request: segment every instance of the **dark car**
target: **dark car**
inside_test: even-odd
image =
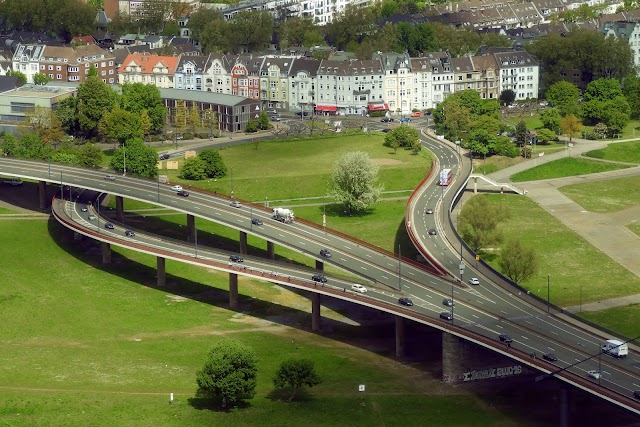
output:
[[[329,258],[333,255],[332,254],[328,249],[321,249],[320,252],[320,256],[324,257],[325,258]]]
[[[189,196],[189,192],[185,190],[181,190],[177,192],[177,195],[184,197],[188,197]]]
[[[408,306],[412,306],[414,305],[412,300],[410,298],[406,297],[402,297],[397,301],[402,305]]]
[[[387,123],[389,122],[393,122],[394,120],[394,119],[389,117],[385,117],[381,119],[381,122]]]
[[[507,334],[500,334],[499,336],[499,340],[502,342],[509,344],[513,342],[513,339]]]
[[[259,226],[263,225],[263,221],[257,218],[253,218],[252,217],[251,222],[253,225],[257,225]]]
[[[106,223],[105,223],[104,227],[107,229],[113,230],[114,229],[114,225],[112,223],[108,222]]]
[[[433,209],[431,208],[426,208],[425,211],[426,214],[433,214]]]
[[[125,232],[125,236],[130,237],[136,236],[135,235],[135,233],[131,230],[126,230]]]
[[[544,354],[543,355],[543,359],[547,360],[548,361],[556,361],[558,360],[557,356],[553,353],[546,353]]]
[[[325,277],[322,275],[317,274],[312,276],[312,280],[315,282],[326,283],[327,281],[326,277]]]
[[[429,228],[428,233],[430,235],[436,235],[437,233],[436,229],[432,229],[434,228],[430,229]]]
[[[244,261],[244,259],[238,255],[231,255],[229,258],[229,260],[233,262],[237,262],[240,263]]]
[[[392,131],[391,129],[385,128],[386,129],[382,129],[381,132],[386,133],[388,133]]]
[[[305,111],[303,112],[296,112],[295,114],[299,116],[308,116],[309,113]]]
[[[640,390],[635,390],[634,392],[634,396],[636,399],[640,399]]]
[[[441,312],[439,316],[441,319],[446,320],[448,321],[453,320],[453,314],[450,312]]]
[[[450,307],[455,305],[454,301],[450,298],[445,298],[443,301],[443,305]]]
[[[163,154],[159,156],[159,160],[166,160],[170,158],[170,155],[168,154]]]

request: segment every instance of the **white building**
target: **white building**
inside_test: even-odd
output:
[[[516,93],[516,100],[524,100],[530,98],[538,98],[539,82],[539,64],[531,55],[524,51],[511,51],[507,52],[501,52],[493,54],[497,62],[500,76],[499,81],[499,87],[500,93],[509,89]]]

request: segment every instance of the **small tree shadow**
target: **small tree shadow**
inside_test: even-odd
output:
[[[243,409],[250,408],[251,404],[245,401],[241,401],[231,404],[228,403],[224,409],[222,406],[222,399],[215,397],[208,397],[199,392],[196,392],[196,396],[187,399],[188,404],[196,410],[206,410],[218,412],[229,412],[234,408]]]
[[[289,403],[289,399],[293,390],[289,387],[272,390],[266,397],[273,401],[279,401]],[[314,398],[310,393],[308,388],[299,388],[291,402],[305,402],[310,401]]]
[[[362,211],[352,211],[350,214],[344,204],[340,203],[335,203],[324,206],[327,216],[332,217],[364,217],[371,214],[374,210],[370,208]],[[323,207],[318,208],[322,211]]]

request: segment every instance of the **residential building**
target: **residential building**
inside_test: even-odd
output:
[[[382,100],[381,98],[371,100],[372,108],[369,110],[384,109],[385,107],[384,102],[380,108],[377,104],[384,100],[388,109],[393,112],[397,112],[403,115],[407,115],[412,111],[413,99],[415,95],[413,86],[415,81],[412,77],[411,59],[407,53],[402,54],[394,53],[377,53],[373,55],[373,59],[380,61],[383,68],[383,79],[378,83],[379,89],[384,89]]]
[[[431,67],[431,77],[432,81],[431,90],[431,98],[434,106],[444,101],[446,97],[454,92],[454,73],[451,62],[451,58],[448,52],[433,52],[424,57],[428,60]]]
[[[232,66],[227,56],[223,55],[218,55],[210,54],[205,66],[204,77],[205,84],[203,90],[223,94],[231,94],[232,89],[231,78],[231,70]]]
[[[180,55],[175,75],[175,81],[174,88],[179,89],[197,90],[202,91],[204,90],[204,74],[209,57],[207,56],[185,55]]]
[[[235,58],[235,62],[231,69],[231,94],[260,100],[260,70],[265,58],[251,55],[240,55]]]
[[[510,89],[516,94],[516,100],[522,100],[534,98],[538,98],[539,84],[539,64],[537,60],[525,51],[508,50],[492,54],[496,60],[500,74],[500,88],[499,92]]]
[[[28,83],[33,83],[33,76],[40,72],[39,62],[46,46],[44,45],[27,45],[19,44],[13,56],[12,63],[12,69],[15,71],[19,71],[25,75]]]
[[[600,28],[600,32],[607,37],[611,36],[624,39],[629,45],[633,55],[633,60],[636,67],[640,67],[640,24],[634,20],[633,22],[627,21],[614,21],[604,23]]]
[[[260,72],[260,96],[264,106],[271,108],[284,109],[288,109],[288,100],[287,93],[289,80],[293,81],[306,80],[301,76],[306,73],[310,79],[314,79],[319,61],[315,61],[307,60],[298,62],[294,57],[266,57],[262,65]],[[310,62],[316,66],[315,70],[303,66]],[[293,68],[294,62],[298,67]]]
[[[118,83],[122,84],[126,82],[152,84],[160,88],[174,88],[174,80],[179,58],[175,57],[164,56],[143,54],[129,54],[126,58],[118,70]]]

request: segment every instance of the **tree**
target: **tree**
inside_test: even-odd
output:
[[[556,133],[546,128],[540,128],[542,129],[537,129],[536,134],[537,132],[537,139],[538,143],[545,144],[547,144],[552,141],[556,141],[558,138]]]
[[[234,52],[253,52],[261,49],[271,41],[273,30],[273,20],[268,12],[253,10],[241,10],[234,15],[229,24],[229,31],[228,36],[231,41],[231,47]]]
[[[151,120],[151,132],[156,133],[160,132],[164,125],[167,110],[163,103],[158,87],[152,84],[132,83],[124,83],[122,86],[122,95],[120,103],[121,107],[125,110],[134,113],[141,113],[146,112]]]
[[[43,73],[35,73],[33,77],[33,83],[37,85],[44,85],[51,81],[53,79],[52,78]]]
[[[336,161],[333,168],[332,181],[332,188],[333,196],[347,208],[349,215],[353,212],[361,212],[377,200],[383,188],[377,185],[379,167],[370,159],[367,153],[363,152],[351,152],[344,155]]]
[[[206,174],[207,165],[201,158],[197,157],[193,157],[185,160],[180,172],[180,177],[184,179],[191,180],[203,180],[207,178],[207,172]]]
[[[413,144],[419,137],[418,131],[414,128],[407,126],[402,125],[397,127],[390,132],[385,135],[385,140],[384,144],[389,147],[394,149],[394,154],[399,147],[411,148]]]
[[[523,146],[528,142],[529,135],[529,131],[526,124],[522,119],[516,126],[515,135],[516,144]]]
[[[89,143],[87,143],[80,146],[77,151],[77,156],[78,164],[85,167],[97,168],[102,165],[102,159],[103,153],[99,146]]]
[[[499,265],[502,273],[514,282],[518,284],[535,274],[538,268],[538,264],[536,254],[534,249],[523,246],[518,240],[509,240],[501,249],[500,254]]]
[[[19,124],[18,128],[23,133],[32,133],[37,135],[44,142],[50,144],[58,141],[62,138],[63,134],[62,126],[55,112],[48,108],[37,106],[32,110],[28,111],[25,115],[25,120]]]
[[[208,178],[220,178],[225,176],[227,172],[227,169],[221,156],[220,155],[218,150],[212,149],[204,149],[198,153],[198,157],[205,162],[206,166],[205,172]]]
[[[467,244],[476,252],[490,245],[498,243],[502,240],[502,235],[497,227],[499,223],[509,217],[509,213],[503,206],[496,204],[490,204],[485,196],[478,196],[472,198],[464,205],[459,217],[459,226],[462,237]]]
[[[571,114],[563,118],[561,122],[561,126],[563,133],[569,137],[569,142],[571,142],[573,137],[582,130],[582,125],[579,121],[577,117]]]
[[[578,110],[578,104],[580,96],[580,93],[577,87],[565,81],[559,81],[551,86],[547,91],[545,95],[548,102],[557,109],[561,116],[565,116],[569,114],[575,114]]]
[[[288,401],[291,402],[299,388],[305,386],[312,387],[321,383],[321,379],[314,369],[314,362],[308,359],[300,359],[292,358],[283,362],[280,366],[273,380],[274,384],[276,388],[283,388],[287,387],[293,389]]]
[[[264,111],[263,110],[260,114],[258,121],[258,128],[261,130],[266,130],[270,128],[271,126],[270,121],[269,123],[269,118],[268,114]],[[313,122],[313,117],[312,120]]]
[[[252,349],[236,341],[228,339],[222,339],[209,351],[203,369],[197,372],[196,379],[200,393],[212,398],[220,398],[222,408],[227,408],[227,404],[233,404],[242,400],[253,397],[255,393],[257,371],[255,354]]]
[[[124,144],[130,139],[143,137],[143,130],[140,115],[136,114],[120,109],[116,109],[107,113],[106,113],[100,121],[99,126],[100,133],[105,137],[110,137],[117,140],[119,144]]]
[[[558,109],[554,107],[548,107],[541,111],[540,119],[543,124],[544,128],[545,128],[557,134],[561,132],[560,124],[562,117]]]
[[[513,104],[516,98],[516,94],[513,90],[509,89],[508,89],[501,92],[499,99],[502,105],[508,106],[512,104]]]
[[[75,136],[79,128],[77,116],[78,97],[68,97],[59,102],[54,111],[61,124],[62,127],[65,132]]]
[[[150,147],[145,146],[142,138],[135,138],[125,141],[126,151],[121,147],[114,151],[113,156],[110,162],[110,167],[114,170],[124,172],[125,154],[126,156],[126,167],[128,172],[141,177],[150,178],[155,178],[158,174],[157,164],[158,158],[157,151]]]
[[[186,102],[183,100],[177,100],[176,105],[174,111],[174,126],[178,132],[182,132],[186,128],[187,124],[187,111]]]
[[[249,120],[245,128],[245,132],[250,133],[254,133],[258,131],[258,122],[254,120]]]
[[[77,93],[77,115],[80,130],[89,136],[94,136],[98,130],[98,124],[102,117],[113,109],[117,104],[117,94],[105,83],[97,77],[89,76],[85,82],[79,85]]]
[[[640,79],[637,75],[626,76],[624,81],[623,90],[624,96],[625,96],[630,107],[630,111],[633,118],[638,118],[640,114]]]
[[[8,70],[6,74],[6,76],[13,76],[18,78],[22,84],[26,84],[27,82],[27,78],[25,74],[21,72],[16,70],[17,71],[12,70]]]
[[[200,112],[196,106],[192,105],[188,110],[187,120],[187,124],[190,131],[194,134],[198,131],[197,130],[201,125],[201,121]]]

